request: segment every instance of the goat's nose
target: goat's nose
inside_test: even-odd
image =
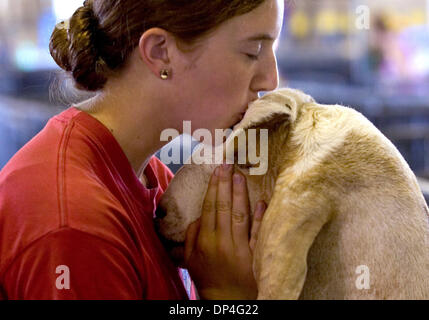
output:
[[[160,207],[162,206],[158,206],[156,209],[155,214],[157,219],[163,219],[166,215],[166,211],[165,211]]]

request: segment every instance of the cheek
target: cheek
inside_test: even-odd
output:
[[[187,101],[193,101],[192,105],[188,105],[189,107],[187,116],[195,121],[195,127],[193,121],[193,128],[222,129],[231,126],[231,119],[243,109],[248,100],[250,83],[250,71],[245,68],[239,63],[234,64],[229,63],[218,68],[211,66],[197,70],[190,75],[191,79],[187,84],[188,88],[192,88],[191,96]]]
[[[231,116],[235,115],[242,111],[248,99],[249,83],[244,79],[238,79],[237,77],[229,75],[225,75],[225,77],[220,77],[217,81],[213,81],[207,89],[208,94],[207,95],[208,99],[206,100],[205,107],[206,112],[210,115],[212,120],[216,119],[220,121],[225,120],[231,121]]]
[[[200,93],[204,96],[204,100],[209,112],[215,112],[216,110],[223,109],[228,110],[228,104],[237,100],[242,96],[243,88],[242,81],[237,81],[234,77],[229,74],[218,73],[205,82],[202,79],[200,83],[204,85],[200,89]],[[209,107],[214,105],[218,108],[214,108],[210,111]]]
[[[247,98],[250,85],[250,76],[248,75],[249,71],[247,70],[241,70],[241,68],[229,69],[224,69],[217,77],[213,79],[212,86],[215,96],[220,97],[227,98],[230,100],[234,100],[245,99]]]
[[[224,52],[220,53],[219,50],[213,50],[214,53],[204,60],[200,66],[200,72],[202,72],[200,81],[207,84],[207,90],[211,90],[213,92],[213,96],[219,98],[224,96],[230,99],[236,96],[243,96],[243,93],[247,95],[247,91],[250,85],[251,71],[247,62],[241,55],[236,53],[227,48]]]

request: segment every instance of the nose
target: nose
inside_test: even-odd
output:
[[[276,89],[279,85],[279,75],[278,71],[277,60],[274,52],[271,52],[266,58],[261,61],[260,65],[256,74],[252,82],[252,91],[257,92],[272,91]]]
[[[156,217],[156,219],[162,219],[166,216],[166,212],[161,206],[157,206],[155,213]]]

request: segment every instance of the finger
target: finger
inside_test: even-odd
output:
[[[231,237],[231,224],[232,192],[232,179],[233,165],[222,165],[220,172],[217,192],[216,209],[217,212],[216,217],[216,232],[220,237],[226,241],[230,241]]]
[[[247,187],[246,181],[244,176],[238,173],[235,173],[233,179],[233,200],[231,213],[232,215],[231,222],[232,220],[232,235],[234,244],[236,248],[246,248],[249,242],[249,203]]]
[[[259,231],[267,206],[265,202],[263,201],[258,201],[255,211],[252,224],[249,246],[252,253],[253,254],[254,249],[255,249],[258,238]]]
[[[195,246],[199,232],[200,224],[200,218],[193,223],[189,226],[186,235],[185,243],[184,258],[185,263],[186,265],[188,261],[191,256]]]
[[[210,179],[207,190],[206,195],[204,199],[202,207],[201,224],[201,233],[209,232],[213,232],[216,227],[216,199],[218,183],[219,177],[218,179],[219,170],[220,169],[216,168],[213,173]]]

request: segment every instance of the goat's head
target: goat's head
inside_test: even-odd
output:
[[[160,234],[171,243],[183,244],[188,226],[199,218],[201,214],[201,210],[210,177],[215,169],[219,164],[215,164],[216,155],[221,155],[221,161],[234,162],[234,171],[239,171],[246,177],[249,194],[250,209],[253,214],[257,200],[264,200],[268,205],[281,164],[281,156],[290,127],[296,120],[298,115],[300,106],[305,103],[314,102],[312,98],[297,90],[289,89],[281,89],[268,94],[252,103],[241,122],[236,125],[232,133],[224,144],[216,148],[214,154],[204,154],[206,164],[186,164],[179,170],[161,199],[159,211],[165,212],[165,216],[157,221]],[[192,158],[197,154],[205,153],[205,146],[201,145],[194,152]]]

